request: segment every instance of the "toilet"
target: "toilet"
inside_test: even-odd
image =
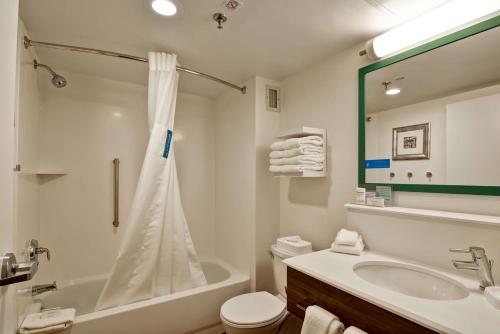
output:
[[[281,261],[287,258],[303,254],[311,251],[310,242],[301,240],[300,247],[294,247],[295,241],[286,247],[280,247],[276,245],[271,245],[271,250],[273,257],[273,270],[275,283],[279,294],[275,296],[265,291],[256,292],[239,295],[228,300],[222,305],[220,312],[220,317],[224,328],[227,334],[268,334],[277,333],[281,325],[289,314],[286,305],[286,265]]]

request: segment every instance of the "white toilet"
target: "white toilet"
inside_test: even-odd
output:
[[[221,307],[220,314],[223,326],[227,334],[266,334],[277,333],[281,325],[289,314],[286,307],[286,266],[281,260],[304,253],[303,248],[299,254],[292,250],[287,250],[272,244],[271,249],[273,256],[273,270],[275,283],[279,293],[276,297],[265,291],[244,294],[232,298],[226,301]]]

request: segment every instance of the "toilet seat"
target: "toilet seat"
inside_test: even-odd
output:
[[[280,299],[267,292],[263,291],[261,292],[249,293],[237,296],[230,299],[223,304],[220,311],[221,319],[234,327],[245,328],[253,328],[266,326],[280,320],[287,315],[286,307],[286,303]]]

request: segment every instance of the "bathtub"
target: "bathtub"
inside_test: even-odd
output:
[[[209,285],[109,309],[94,312],[95,305],[106,280],[106,275],[96,276],[59,283],[59,290],[48,294],[41,300],[42,308],[46,309],[57,307],[67,308],[72,307],[76,309],[76,316],[73,326],[61,334],[109,334],[113,333],[128,334],[166,334],[189,333],[221,333],[219,310],[223,302],[232,297],[249,291],[249,278],[239,273],[227,265],[219,262],[202,262],[202,266]]]

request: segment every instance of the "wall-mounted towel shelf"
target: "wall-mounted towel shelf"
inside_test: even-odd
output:
[[[275,138],[283,140],[294,138],[310,136],[319,136],[323,138],[323,150],[324,158],[323,167],[323,171],[313,171],[307,170],[300,173],[293,174],[293,173],[274,174],[275,177],[326,177],[327,173],[327,158],[326,154],[327,150],[327,134],[325,129],[316,128],[303,126],[298,128],[290,129],[279,133]]]
[[[441,219],[455,222],[483,224],[490,225],[500,226],[500,216],[494,216],[444,211],[421,209],[398,207],[376,207],[354,204],[345,204],[345,206],[348,210],[359,211],[370,213],[370,212],[374,213],[392,215],[409,216],[425,218]]]

